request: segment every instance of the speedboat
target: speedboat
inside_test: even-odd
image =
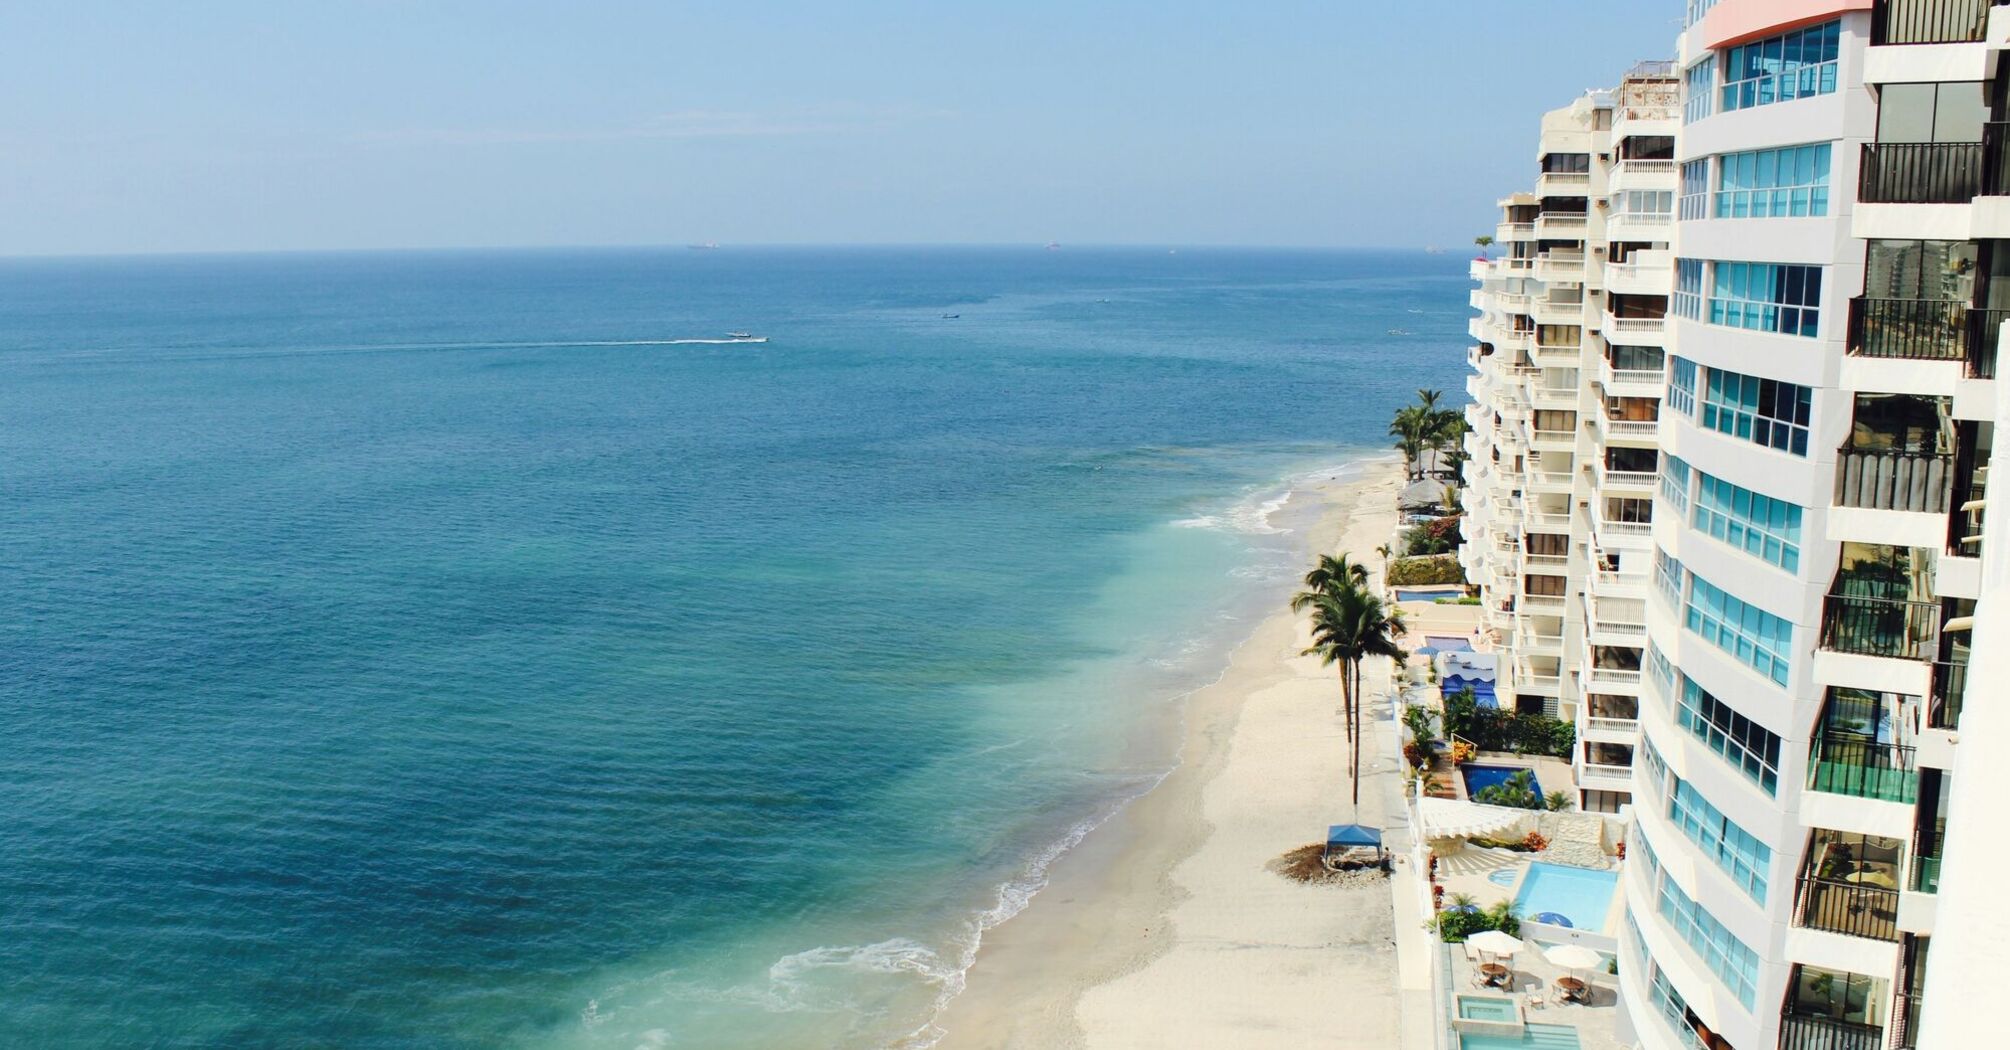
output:
[[[729,338],[742,340],[753,338],[751,333],[742,331],[734,331],[726,333]]]

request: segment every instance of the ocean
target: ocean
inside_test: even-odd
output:
[[[1166,771],[1180,695],[1213,678],[1302,562],[1287,496],[1295,479],[1335,476],[1388,453],[1388,415],[1425,385],[1456,401],[1465,370],[1465,260],[1419,253],[1025,248],[739,248],[0,259],[0,485],[8,515],[0,536],[0,1046],[718,1048],[925,1046],[984,930],[1022,907],[1057,854]],[[770,337],[769,344],[689,344],[736,329]]]

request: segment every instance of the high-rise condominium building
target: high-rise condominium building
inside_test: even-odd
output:
[[[1505,200],[1501,258],[1473,265],[1477,279],[1467,565],[1503,654],[1502,702],[1549,708],[1578,722],[1577,787],[1584,807],[1630,814],[1618,973],[1627,1030],[1640,1046],[1842,1050],[2010,1045],[2010,1025],[1977,1024],[2010,947],[1991,889],[2005,862],[1987,749],[2005,737],[1987,676],[2010,673],[2010,653],[1982,644],[2010,634],[2002,522],[1985,522],[1983,499],[1997,424],[2010,421],[1994,380],[2010,280],[2010,7],[1973,0],[1692,0],[1672,67],[1648,67],[1543,119],[1537,191]]]

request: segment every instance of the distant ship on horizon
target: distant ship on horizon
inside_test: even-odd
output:
[[[717,242],[709,241],[708,242],[686,245],[691,250],[717,250],[720,246]]]
[[[1426,246],[1424,250],[1427,254],[1437,255],[1446,253],[1446,249],[1440,246],[1434,245]]]

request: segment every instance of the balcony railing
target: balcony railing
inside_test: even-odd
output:
[[[1831,593],[1825,600],[1822,647],[1837,652],[1893,658],[1923,660],[1929,657],[1937,641],[1941,609],[1937,603],[1886,599]]]
[[[1865,357],[1952,361],[1965,359],[1970,328],[1967,322],[1968,303],[1925,299],[1886,299],[1859,296],[1850,301],[1848,350],[1851,355]]]
[[[1874,4],[1871,40],[1873,45],[1930,44],[1982,41],[1986,26],[1989,7],[2002,0],[1879,0]]]
[[[1858,201],[1866,203],[1968,203],[1983,191],[1984,143],[1968,142],[1865,143],[1862,148]]]
[[[1822,735],[1816,738],[1810,768],[1810,789],[1828,793],[1911,804],[1917,800],[1918,776],[1914,761],[1915,749],[1907,746],[1885,745],[1855,737]]]
[[[1916,856],[1913,861],[1913,867],[1910,888],[1915,892],[1931,894],[1937,894],[1938,882],[1941,869],[1942,858],[1938,856]]]
[[[1953,488],[1954,458],[1951,453],[1844,447],[1839,451],[1836,472],[1835,502],[1838,506],[1945,514],[1949,507]]]
[[[1856,1023],[1825,1017],[1788,1014],[1782,1018],[1779,1050],[1884,1050],[1884,1030],[1881,1026]]]
[[[1802,877],[1796,921],[1802,927],[1895,942],[1900,939],[1896,922],[1899,893],[1896,889],[1889,889],[1868,883]]]
[[[1958,728],[1967,681],[1968,662],[1939,661],[1934,664],[1927,723],[1932,728],[1953,730]]]
[[[2010,320],[2010,309],[1987,309],[1972,309],[1969,314],[1969,330],[1967,342],[1967,374],[1974,378],[1996,378],[2001,327],[2006,320]]]
[[[1586,716],[1586,726],[1589,730],[1631,734],[1639,731],[1640,722],[1636,719]]]
[[[1632,777],[1632,767],[1588,762],[1582,763],[1580,776],[1582,780],[1602,783],[1610,785],[1630,784]]]

